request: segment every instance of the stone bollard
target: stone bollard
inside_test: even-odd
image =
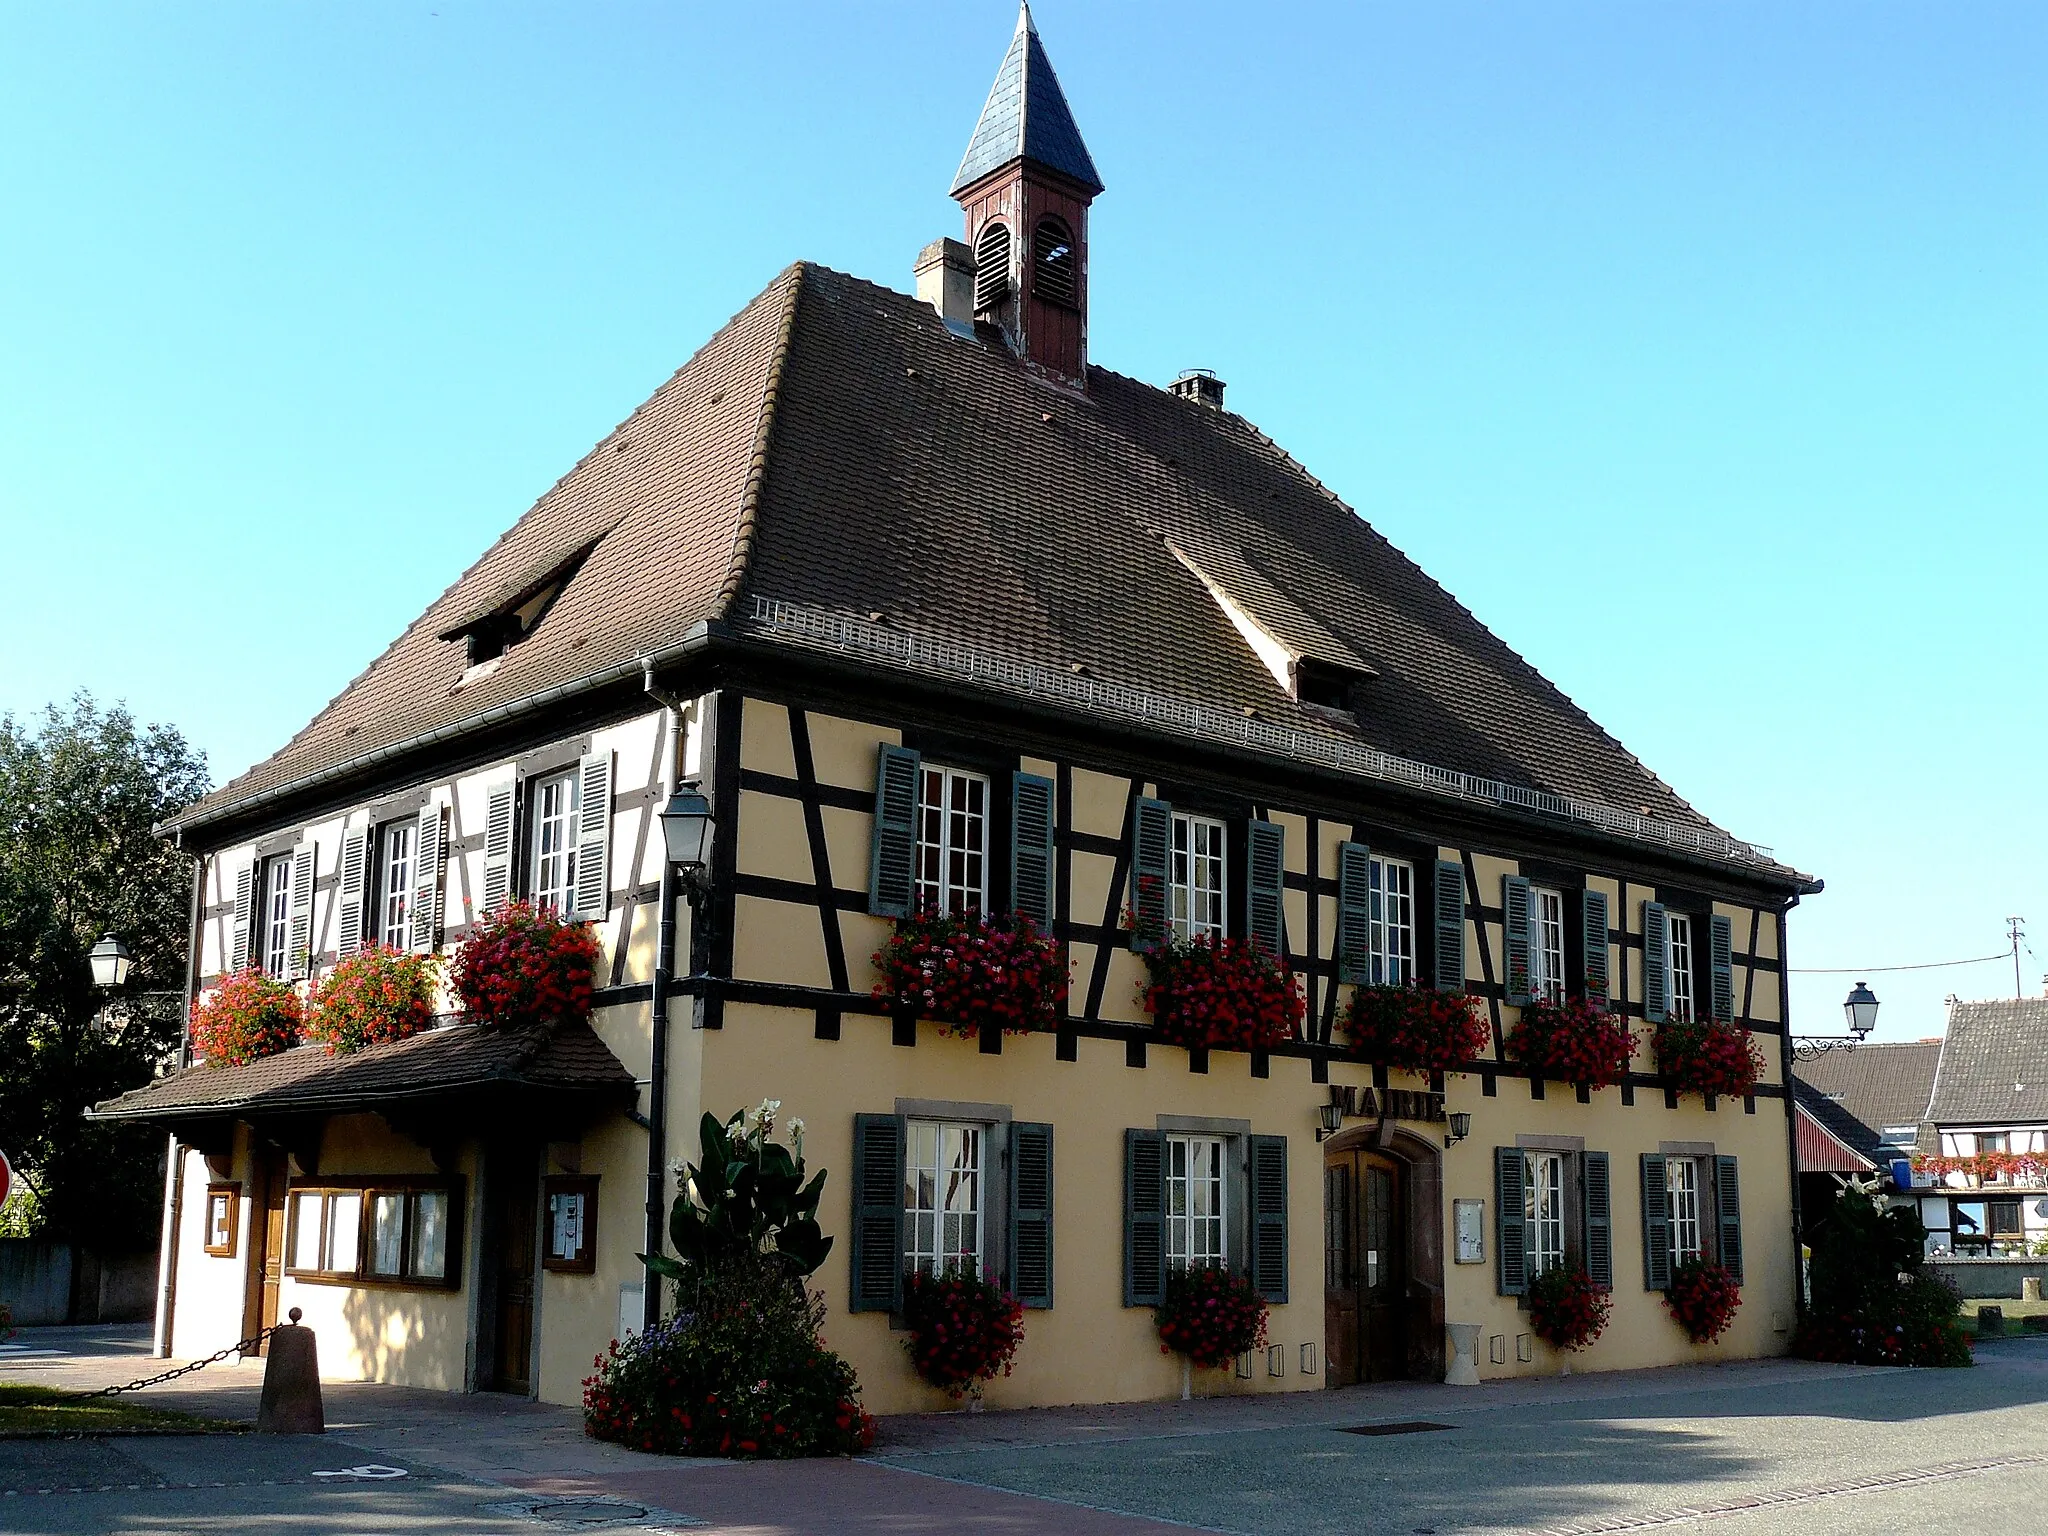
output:
[[[1446,1325],[1451,1345],[1451,1353],[1444,1384],[1455,1385],[1478,1385],[1480,1380],[1476,1366],[1476,1352],[1483,1329],[1481,1324],[1450,1323]]]
[[[2027,1276],[2022,1279],[2023,1292],[2022,1300],[2039,1303],[2042,1299],[2042,1278],[2038,1276]]]
[[[2002,1307],[1988,1305],[1984,1305],[1979,1308],[1977,1315],[1978,1332],[1981,1337],[1992,1337],[2004,1335],[2004,1316]]]
[[[324,1417],[315,1336],[310,1328],[298,1326],[302,1311],[294,1306],[289,1313],[290,1323],[276,1327],[271,1333],[256,1428],[259,1433],[290,1434],[324,1434]]]

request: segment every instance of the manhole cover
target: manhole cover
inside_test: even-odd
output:
[[[604,1495],[534,1498],[483,1504],[484,1512],[523,1520],[556,1531],[627,1530],[661,1532],[699,1526],[705,1522],[666,1509]]]
[[[1456,1426],[1426,1421],[1403,1421],[1344,1428],[1338,1432],[1364,1436],[1389,1436],[1451,1430]]]

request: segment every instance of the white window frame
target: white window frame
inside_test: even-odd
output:
[[[531,842],[529,887],[535,908],[552,907],[564,917],[574,910],[577,864],[578,774],[572,770],[535,779],[532,785]]]
[[[917,905],[955,914],[988,911],[989,819],[992,783],[986,775],[925,763],[919,773],[915,894]]]
[[[1669,1156],[1666,1160],[1666,1183],[1671,1242],[1671,1260],[1674,1268],[1687,1259],[1709,1257],[1711,1187],[1707,1159],[1690,1156]]]
[[[1530,892],[1530,921],[1531,995],[1556,1005],[1565,1001],[1565,902],[1562,890],[1532,885]]]
[[[1695,1017],[1695,974],[1693,964],[1693,922],[1690,914],[1667,912],[1665,917],[1666,929],[1667,1017],[1675,1022],[1692,1022]]]
[[[1180,1269],[1196,1267],[1221,1268],[1228,1264],[1229,1244],[1230,1140],[1215,1136],[1171,1134],[1165,1138],[1165,1200],[1166,1256],[1169,1267]]]
[[[402,951],[409,947],[411,935],[409,921],[412,896],[416,821],[398,820],[386,824],[379,831],[378,889],[375,910],[375,933],[377,943]]]
[[[1374,854],[1369,861],[1369,925],[1370,979],[1373,985],[1405,985],[1415,981],[1414,890],[1414,866],[1408,861]]]
[[[1228,826],[1218,819],[1176,811],[1171,815],[1170,916],[1175,936],[1183,941],[1207,935],[1219,939],[1225,935],[1228,911]]]
[[[1566,1263],[1568,1226],[1566,1193],[1569,1186],[1566,1154],[1553,1151],[1529,1151],[1525,1153],[1525,1221],[1530,1234],[1527,1261],[1530,1278]]]
[[[289,955],[293,862],[293,853],[287,852],[263,860],[259,919],[261,926],[260,968],[272,977],[283,977],[289,972]]]
[[[991,1127],[987,1123],[911,1118],[905,1121],[905,1175],[902,1206],[905,1271],[932,1274],[957,1266],[981,1277],[988,1263],[988,1172]]]

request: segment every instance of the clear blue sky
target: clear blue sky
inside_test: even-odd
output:
[[[1223,373],[1233,405],[1274,435],[1704,811],[1830,883],[1793,918],[1797,963],[1906,963],[1992,952],[2009,912],[2037,920],[2028,991],[2048,968],[2042,605],[2048,453],[2048,7],[2027,3],[1449,3],[1270,6],[1043,0],[1038,22],[1107,186],[1090,231],[1093,359],[1157,382],[1195,364]],[[1014,22],[1009,0],[882,5],[376,4],[49,6],[0,7],[0,570],[0,709],[28,710],[82,687],[184,728],[224,779],[284,741],[564,470],[789,261],[805,257],[907,289],[914,250],[959,225],[945,190]],[[1874,978],[1890,1037],[1936,1031],[1942,995],[2010,992],[2010,966]],[[1848,976],[1796,981],[1798,1024],[1835,1030]]]

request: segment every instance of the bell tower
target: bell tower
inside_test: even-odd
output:
[[[1103,188],[1026,5],[1021,6],[1017,26],[950,192],[965,210],[965,234],[974,264],[974,317],[999,325],[1014,351],[1049,374],[1080,384],[1086,377],[1087,211]]]

